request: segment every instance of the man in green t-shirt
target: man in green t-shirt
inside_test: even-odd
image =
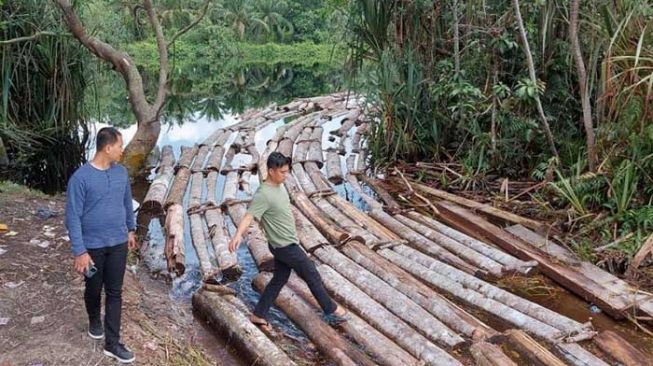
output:
[[[260,222],[266,235],[270,250],[274,257],[274,274],[264,291],[250,318],[253,323],[259,325],[267,325],[266,316],[272,304],[289,278],[291,270],[295,271],[306,283],[325,313],[325,319],[331,323],[337,323],[345,320],[346,310],[336,305],[326,292],[320,276],[314,264],[298,244],[294,217],[291,211],[289,196],[283,185],[290,171],[291,159],[278,152],[272,152],[267,161],[268,177],[258,188],[248,208],[247,213],[241,221],[236,233],[229,243],[229,249],[232,253],[236,251],[242,240],[242,236],[254,219]]]

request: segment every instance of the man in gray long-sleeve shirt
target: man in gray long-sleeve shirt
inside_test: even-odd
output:
[[[116,163],[122,158],[123,144],[121,133],[114,128],[108,127],[98,131],[96,146],[97,153],[92,160],[81,167],[73,174],[68,183],[66,213],[65,223],[68,230],[74,257],[74,268],[78,273],[87,274],[84,298],[89,320],[89,336],[94,339],[102,339],[106,330],[104,353],[124,363],[133,362],[135,358],[132,352],[120,342],[121,296],[128,249],[134,249],[137,244],[135,237],[135,222],[129,178],[126,168]],[[101,305],[101,294],[103,285],[105,290],[105,315],[103,328],[100,315]],[[90,276],[89,268],[95,268],[96,272]]]

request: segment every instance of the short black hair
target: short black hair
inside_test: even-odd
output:
[[[270,169],[275,169],[280,168],[286,165],[290,167],[292,163],[292,159],[278,152],[272,152],[269,156],[267,160],[267,168]]]
[[[104,127],[98,131],[96,139],[96,151],[102,150],[105,146],[115,144],[120,136],[122,135],[116,128],[112,127]]]

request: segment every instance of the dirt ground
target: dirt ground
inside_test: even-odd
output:
[[[72,271],[72,257],[63,222],[65,201],[60,197],[49,197],[32,193],[0,191],[0,224],[8,225],[8,231],[0,232],[0,366],[28,365],[33,366],[58,365],[113,365],[118,364],[102,354],[103,341],[91,340],[87,335],[87,320],[82,297],[84,285],[82,277]],[[238,365],[227,352],[225,346],[204,329],[193,316],[188,303],[180,303],[169,298],[166,284],[149,278],[145,270],[135,265],[129,265],[123,290],[122,341],[136,353],[137,365]],[[45,207],[58,215],[45,219],[38,217],[35,212]]]

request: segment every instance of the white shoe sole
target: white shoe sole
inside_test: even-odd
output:
[[[99,340],[104,338],[104,334],[103,334],[99,336],[93,335],[89,330],[88,333],[89,337],[95,340]]]
[[[123,359],[114,354],[113,353],[106,350],[103,350],[103,353],[107,356],[111,357],[117,360],[118,362],[123,363],[132,363],[134,360],[135,362],[135,357],[133,357],[130,359]]]

